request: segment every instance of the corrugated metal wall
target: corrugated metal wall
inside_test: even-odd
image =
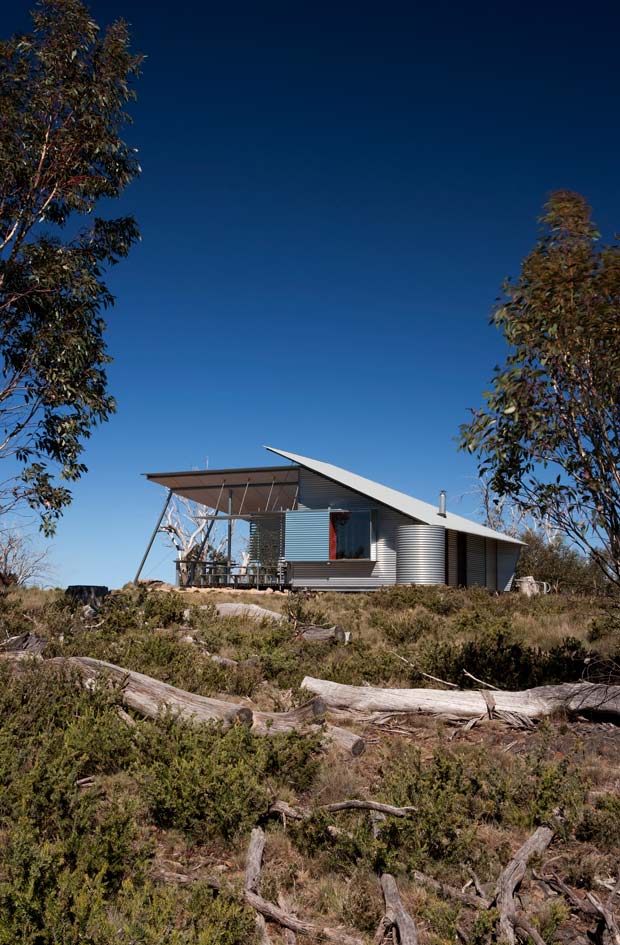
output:
[[[295,510],[286,512],[285,539],[285,557],[286,561],[323,562],[329,560],[329,511],[324,508],[316,510]]]
[[[441,526],[430,526],[414,522],[409,518],[309,471],[300,468],[299,481],[298,512],[287,512],[285,557],[289,561],[288,576],[293,586],[329,590],[365,590],[398,583],[412,583],[416,574],[421,578],[420,583],[444,584],[446,575],[445,552],[445,529]],[[329,507],[351,509],[376,509],[376,530],[373,561],[350,560],[329,562]],[[467,585],[510,590],[519,549],[512,545],[467,534],[466,539]],[[424,554],[416,552],[413,542],[405,553],[402,565],[397,568],[397,531],[413,527],[432,530],[423,539],[431,543]],[[457,586],[457,533],[449,530],[447,539],[448,559],[448,584]],[[312,538],[306,531],[302,516],[309,513],[303,510],[312,510],[311,514],[318,516]],[[406,534],[412,542],[413,532],[402,531],[404,544]],[[289,516],[300,515],[298,519],[291,518],[292,531],[289,527]]]
[[[516,546],[502,541],[497,541],[497,586],[499,591],[510,591],[512,586],[515,571],[520,552],[520,546]]]
[[[296,560],[288,566],[288,576],[293,586],[337,590],[357,590],[372,589],[396,583],[396,529],[399,523],[409,521],[405,516],[380,506],[368,498],[357,494],[312,472],[300,469],[300,480],[298,502],[299,509],[324,510],[328,508],[365,509],[376,509],[375,526],[375,537],[372,561],[344,560],[328,562],[328,553],[319,561],[309,563]]]
[[[298,509],[342,508],[353,510],[379,508],[378,504],[369,498],[358,494],[338,484],[305,469],[299,469],[299,478]]]
[[[469,534],[467,536],[467,586],[479,586],[484,587],[486,583],[485,548],[485,538]]]
[[[493,539],[486,539],[486,587],[491,591],[497,591],[497,541]]]
[[[448,573],[448,582],[449,586],[454,587],[458,586],[458,562],[457,539],[457,532],[448,529],[447,536]]]
[[[445,583],[445,527],[409,521],[398,526],[396,540],[397,562],[397,584],[420,584],[433,585]]]

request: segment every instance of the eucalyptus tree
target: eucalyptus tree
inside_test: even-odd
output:
[[[492,491],[515,502],[522,511],[545,519],[594,560],[615,585],[620,586],[620,244],[617,239],[606,245],[601,241],[585,199],[576,193],[561,191],[552,194],[542,215],[540,240],[523,262],[518,280],[507,282],[491,320],[504,336],[509,350],[504,366],[497,367],[481,408],[472,410],[471,422],[461,427],[460,446],[478,455],[480,475],[488,475]]]
[[[40,0],[32,14],[32,31],[0,42],[0,455],[4,468],[0,473],[0,512],[24,503],[40,513],[43,529],[49,534],[72,497],[68,485],[87,471],[81,460],[84,443],[96,423],[106,421],[116,406],[107,388],[106,365],[110,360],[104,339],[105,325],[102,314],[114,301],[104,281],[105,268],[125,257],[139,234],[132,216],[106,219],[96,213],[101,202],[118,197],[140,171],[136,152],[120,136],[130,119],[125,109],[135,95],[132,85],[142,60],[130,50],[127,24],[119,20],[102,33],[81,0]]]

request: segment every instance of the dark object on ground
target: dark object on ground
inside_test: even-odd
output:
[[[65,594],[75,603],[91,606],[97,608],[110,592],[108,586],[94,585],[71,585],[67,587]]]

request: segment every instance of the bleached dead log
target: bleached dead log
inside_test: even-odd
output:
[[[259,620],[268,619],[280,622],[287,620],[286,616],[278,612],[272,611],[255,604],[243,603],[240,602],[236,603],[231,602],[229,603],[216,603],[214,606],[219,616],[224,617],[246,617],[255,620]]]
[[[261,735],[271,735],[299,730],[306,723],[315,723],[325,715],[326,707],[322,699],[315,697],[297,708],[284,712],[254,711],[252,727],[254,732]]]
[[[288,945],[297,945],[297,938],[295,933],[290,929],[283,929],[284,942]],[[290,912],[290,906],[284,894],[280,891],[278,894],[278,906],[285,912]]]
[[[246,859],[244,882],[245,889],[256,894],[260,894],[260,877],[265,841],[264,831],[260,828],[254,828],[251,833]],[[272,945],[263,915],[257,912],[255,916],[256,925],[261,945]]]
[[[517,906],[515,900],[515,892],[524,878],[527,866],[532,858],[540,855],[547,849],[556,833],[556,828],[549,825],[540,825],[519,849],[500,875],[497,884],[494,900],[499,911],[498,936],[501,941],[511,945],[515,945],[516,940],[515,931],[515,917],[517,913]]]
[[[454,690],[383,688],[346,685],[305,676],[301,687],[321,697],[329,707],[367,712],[421,712],[461,719],[475,718],[489,713],[488,692],[477,690]],[[586,713],[594,717],[620,718],[620,686],[579,682],[538,687],[517,692],[493,691],[493,712],[500,717],[502,713],[530,719],[541,718],[559,710]]]
[[[411,916],[405,909],[401,899],[395,879],[391,874],[385,873],[380,876],[385,905],[385,916],[375,941],[380,942],[384,940],[387,932],[394,927],[397,931],[399,945],[418,945],[418,938],[416,926]]]
[[[606,906],[595,896],[590,892],[585,893],[589,901],[599,914],[605,925],[609,933],[610,938],[614,945],[620,945],[620,928],[617,920],[613,912],[610,907],[610,901]],[[614,897],[610,896],[610,900]]]
[[[169,708],[178,713],[182,718],[196,722],[219,721],[228,727],[236,721],[251,725],[253,714],[250,708],[238,704],[225,702],[191,693],[155,679],[144,674],[128,670],[111,663],[87,657],[71,657],[51,660],[50,662],[64,664],[77,670],[87,682],[104,675],[120,684],[123,703],[148,718],[156,718],[162,709]]]
[[[323,627],[307,624],[298,624],[296,630],[296,636],[308,642],[326,642],[332,640],[342,643],[346,643],[350,642],[351,636],[350,632],[346,631],[339,626]]]
[[[325,704],[321,699],[315,698],[295,709],[282,713],[254,711],[247,706],[194,694],[175,687],[149,676],[123,668],[111,663],[87,657],[54,658],[50,663],[72,667],[82,675],[86,685],[91,685],[96,678],[106,676],[119,684],[123,703],[145,717],[156,718],[163,709],[171,709],[187,720],[199,723],[211,721],[221,722],[227,727],[236,722],[251,724],[255,734],[267,736],[294,731],[315,731],[326,734],[332,740],[355,755],[359,755],[365,748],[364,740],[348,730],[329,725],[318,725],[325,713]]]
[[[349,730],[329,723],[324,724],[324,732],[334,744],[356,757],[362,754],[365,750],[365,740]]]
[[[332,942],[338,945],[365,945],[363,939],[346,933],[340,928],[333,928],[305,919],[300,918],[294,914],[283,909],[264,899],[259,895],[247,889],[244,889],[244,899],[249,906],[269,920],[298,934],[308,935],[316,940]],[[220,879],[214,876],[210,876],[206,878],[207,885],[219,892],[222,888],[222,883]]]

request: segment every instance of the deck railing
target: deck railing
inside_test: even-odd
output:
[[[177,585],[187,587],[261,588],[269,587],[281,589],[287,587],[286,572],[286,567],[283,562],[276,565],[263,565],[256,563],[248,565],[241,565],[235,562],[222,561],[216,562],[198,562],[176,561]]]

